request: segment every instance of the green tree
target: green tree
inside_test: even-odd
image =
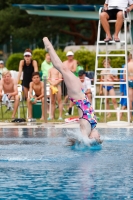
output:
[[[17,7],[13,7],[12,4],[14,4],[14,0],[8,0],[4,1],[0,1],[0,22],[1,26],[0,31],[0,44],[9,44],[10,38],[11,35],[13,39],[13,47],[14,47],[13,51],[23,51],[25,48],[30,46],[34,49],[34,44],[39,47],[43,47],[42,40],[43,36],[48,36],[54,43],[58,34],[60,37],[60,42],[63,43],[69,42],[71,40],[75,41],[76,44],[81,44],[83,40],[94,43],[96,37],[97,27],[96,22],[92,21],[81,20],[77,20],[55,17],[48,17],[33,15],[28,15],[25,10],[21,10]],[[16,0],[15,3],[18,4],[62,4],[62,1],[62,0],[51,0],[53,1],[45,0]],[[87,0],[64,0],[63,4],[88,4]],[[89,4],[98,4],[103,3],[103,1],[89,0]]]

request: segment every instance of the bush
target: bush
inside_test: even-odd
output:
[[[18,71],[20,59],[21,61],[23,58],[23,54],[21,53],[13,53],[15,54],[11,54],[8,59],[6,63],[6,66],[8,70],[13,70]]]
[[[81,66],[83,66],[85,71],[93,71],[95,68],[95,52],[91,52],[84,48],[80,48],[82,49],[76,51],[75,54],[75,56],[74,56],[77,61],[79,62]]]
[[[111,56],[108,57],[111,61],[111,66],[114,68],[121,68],[124,63],[125,65],[125,57],[115,56],[117,57],[109,57]],[[101,68],[103,67],[102,61],[103,63],[103,61],[106,57],[99,57],[98,63],[98,67]],[[124,51],[111,51],[110,54],[124,54]],[[101,54],[105,54],[105,52],[101,52]]]
[[[15,70],[18,71],[20,59],[21,61],[24,57],[23,58],[23,53],[13,53],[15,54],[11,54],[7,60],[6,65],[7,69],[11,70]],[[41,64],[44,60],[46,52],[44,49],[40,49],[38,48],[32,51],[32,59],[35,59],[37,61],[39,70],[40,70]]]
[[[59,57],[60,58],[62,62],[66,60],[66,52],[65,52],[60,49],[59,48],[56,52]]]
[[[41,63],[44,61],[45,57],[46,52],[47,53],[44,49],[36,48],[38,49],[34,49],[32,52],[32,59],[36,60],[38,64],[38,68],[40,72],[41,69]]]
[[[80,48],[82,49],[76,51],[74,57],[80,64],[82,66],[83,66],[86,71],[94,71],[95,69],[95,52],[91,52],[84,48]],[[18,70],[19,63],[22,58],[23,60],[23,54],[21,53],[16,53],[11,55],[10,55],[7,61],[6,66],[9,70]],[[43,49],[42,49],[36,48],[38,49],[34,49],[32,53],[32,58],[36,60],[38,64],[39,72],[41,68],[41,63],[43,62],[45,58],[45,54],[48,53]],[[109,57],[111,60],[111,66],[114,68],[120,68],[125,62],[125,58],[123,57]],[[60,61],[64,61],[67,59],[66,56],[66,52],[63,51],[59,49],[56,52],[59,57],[62,60]],[[105,57],[99,57],[98,62],[98,67],[102,68],[103,67],[102,62]],[[113,51],[109,53],[112,54],[124,54],[124,52],[122,51]],[[106,52],[102,52],[103,55]]]

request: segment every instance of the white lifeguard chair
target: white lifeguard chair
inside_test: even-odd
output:
[[[127,54],[128,48],[129,46],[131,51],[132,46],[131,27],[131,18],[130,13],[126,13],[126,16],[125,13],[125,9],[123,10],[124,28],[124,40],[123,40],[118,43],[117,43],[114,41],[109,41],[109,43],[105,42],[100,40],[101,30],[101,23],[99,19],[98,29],[97,40],[96,57],[95,66],[94,89],[94,108],[96,113],[105,113],[104,117],[106,123],[106,113],[109,112],[113,113],[117,113],[117,123],[114,122],[116,121],[108,122],[108,125],[115,125],[118,127],[120,124],[120,127],[124,125],[129,125],[130,123],[130,113],[128,95],[128,84],[127,65]],[[106,70],[106,68],[99,68],[98,65],[98,59],[101,57],[108,59],[108,57],[117,57],[115,56],[124,57],[125,59],[125,68],[114,68],[119,71],[121,70],[125,70],[122,72],[125,72],[126,76],[126,82],[119,81],[115,82],[102,82],[98,81],[98,78],[100,71]],[[98,95],[96,90],[97,86],[100,86],[100,84],[108,84],[111,83],[114,85],[122,84],[126,84],[127,94],[126,96],[116,95],[118,96],[110,96],[106,94],[107,95],[100,96]],[[105,105],[104,109],[101,108],[101,105],[99,109],[96,107],[96,102],[98,99],[102,101],[103,99],[107,99],[108,98],[126,98],[127,100],[127,110],[121,110],[119,106],[117,110],[106,110],[106,100],[104,105]],[[120,112],[126,112],[127,114],[127,120],[126,122],[120,121]],[[130,45],[127,46],[127,23],[129,23],[130,42]],[[110,51],[118,51],[116,50],[121,50],[125,52],[122,54],[109,54]],[[102,45],[105,44],[105,48],[106,50],[105,54],[101,53],[100,52],[100,45]],[[109,20],[109,23],[114,23],[117,21],[115,20]],[[100,15],[102,8],[100,8],[99,12],[99,16]]]

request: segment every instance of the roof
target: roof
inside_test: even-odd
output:
[[[56,5],[40,4],[42,5],[32,4],[13,4],[14,7],[18,7],[21,9],[25,10],[28,14],[44,16],[60,17],[73,18],[87,19],[91,19],[98,20],[99,18],[99,8],[103,6],[101,5],[68,5],[66,4]]]

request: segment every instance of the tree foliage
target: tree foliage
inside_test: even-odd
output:
[[[13,47],[17,46],[17,52],[19,48],[22,50],[28,46],[35,44],[39,47],[42,47],[42,37],[47,36],[51,39],[54,45],[57,36],[61,37],[60,38],[60,43],[64,43],[68,42],[72,40],[77,44],[82,44],[83,40],[90,44],[95,43],[97,26],[95,21],[91,21],[74,19],[69,19],[57,17],[49,17],[33,15],[29,15],[23,10],[17,7],[13,7],[12,4],[14,4],[14,0],[7,0],[5,1],[0,1],[0,25],[1,23],[0,32],[0,44],[9,43],[11,35],[13,39]],[[53,1],[45,0],[16,0],[15,3],[18,4],[62,4],[62,1],[62,0],[51,0]],[[86,0],[64,0],[63,4],[103,4],[103,1],[93,0],[88,1]],[[18,43],[19,45],[21,47],[18,47]]]

